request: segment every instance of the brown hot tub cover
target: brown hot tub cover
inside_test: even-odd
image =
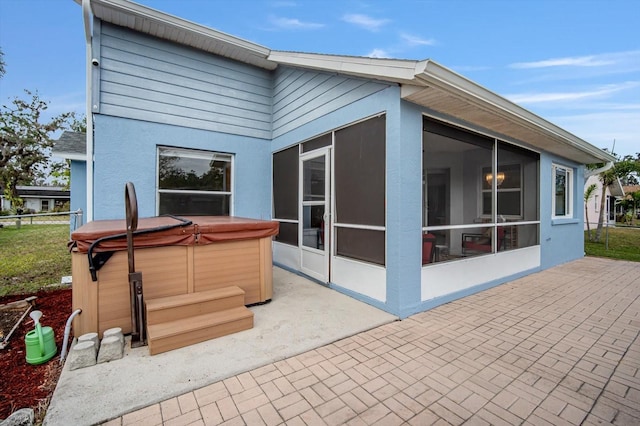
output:
[[[138,222],[137,230],[134,234],[134,247],[139,248],[175,245],[201,245],[210,244],[215,242],[261,238],[277,235],[279,230],[279,222],[227,216],[189,216],[178,218],[167,216],[141,218]],[[125,220],[102,220],[91,222],[82,226],[72,233],[70,244],[82,253],[87,253],[90,246],[97,240],[101,238],[122,234],[122,237],[101,242],[93,248],[93,252],[102,252],[126,250],[127,246]],[[160,227],[167,227],[172,225],[177,227],[149,233],[143,232]],[[192,222],[181,227],[181,219]]]

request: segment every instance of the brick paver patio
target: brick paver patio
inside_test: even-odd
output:
[[[106,423],[110,425],[243,425],[339,425],[458,424],[481,425],[580,425],[611,424],[640,425],[640,263],[586,258],[523,278],[288,359],[262,367],[128,414]]]

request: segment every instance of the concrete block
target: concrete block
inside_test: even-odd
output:
[[[91,366],[96,364],[96,358],[97,350],[93,340],[86,340],[88,341],[79,342],[73,347],[69,354],[69,359],[68,359],[70,370],[73,370],[86,367]]]
[[[9,417],[4,420],[0,420],[0,426],[32,426],[34,423],[34,410],[30,408],[22,408],[12,413]]]
[[[82,335],[78,338],[78,343],[86,342],[87,341],[91,341],[94,343],[96,350],[98,350],[100,343],[98,336],[98,333],[92,332],[91,333],[87,333]]]
[[[103,339],[109,337],[114,336],[118,337],[122,344],[124,344],[124,338],[121,327],[114,327],[116,328],[111,328],[104,331],[103,335]]]
[[[123,343],[118,336],[111,336],[103,338],[100,348],[97,360],[97,363],[101,363],[121,359],[123,355]]]

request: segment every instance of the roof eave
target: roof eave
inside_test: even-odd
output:
[[[275,69],[277,64],[266,59],[271,49],[228,34],[157,10],[149,7],[125,0],[90,0],[91,6],[94,16],[106,22],[133,29],[137,31],[212,53],[238,60],[269,70]]]
[[[299,52],[278,51],[272,50],[268,56],[269,60],[282,65],[337,73],[364,78],[372,79],[401,84],[411,84],[414,80],[417,61],[366,57],[322,54]]]
[[[416,75],[416,80],[422,82],[424,86],[437,88],[463,98],[473,104],[481,104],[485,108],[498,115],[507,118],[512,121],[535,132],[541,132],[580,153],[578,161],[586,164],[602,162],[609,162],[617,160],[614,156],[594,146],[561,128],[529,111],[462,76],[433,61],[425,61],[425,68]]]
[[[53,151],[52,150],[51,155],[56,158],[66,159],[78,161],[86,161],[86,153],[84,154],[69,152],[57,151]]]

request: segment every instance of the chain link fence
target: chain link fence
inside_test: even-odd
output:
[[[83,224],[83,213],[81,209],[76,210],[78,211],[41,213],[33,214],[24,214],[16,215],[0,216],[0,227],[7,227],[9,226],[19,228],[23,225],[37,225],[66,224],[70,226],[70,232],[72,232]]]

